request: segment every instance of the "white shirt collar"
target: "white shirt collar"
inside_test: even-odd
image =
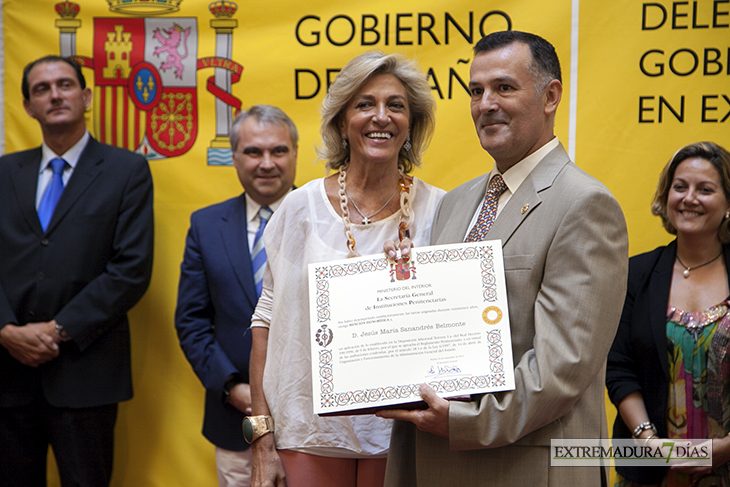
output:
[[[495,174],[501,174],[510,193],[514,194],[519,187],[544,157],[548,153],[560,144],[558,138],[559,137],[555,136],[539,149],[526,157],[516,164],[503,174],[500,172],[495,163],[490,175],[489,182]]]
[[[63,158],[70,167],[75,168],[79,161],[80,157],[90,138],[89,132],[85,131],[84,135],[70,148],[62,155],[55,154],[55,152],[47,145],[45,141],[42,144],[42,157],[39,172],[42,172],[48,165],[51,160],[57,157]]]
[[[262,205],[258,203],[245,192],[246,205],[247,221],[250,224],[258,220],[258,213]],[[275,202],[267,206],[272,210],[274,212],[279,208],[284,198],[293,190],[290,188],[285,195]]]

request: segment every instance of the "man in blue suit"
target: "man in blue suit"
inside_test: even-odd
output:
[[[151,277],[153,245],[153,185],[148,163],[141,155],[97,142],[87,132],[84,113],[93,98],[77,63],[57,56],[47,56],[25,66],[22,87],[25,111],[39,123],[44,138],[41,147],[6,155],[0,159],[0,482],[3,486],[34,487],[46,485],[46,457],[51,444],[63,486],[106,486],[111,479],[117,403],[132,398],[130,334],[127,312],[145,293]]]
[[[182,349],[195,372],[206,389],[203,435],[216,446],[216,461],[220,486],[250,486],[251,451],[242,434],[242,420],[250,413],[251,403],[248,373],[251,337],[248,327],[258,299],[265,261],[261,237],[265,224],[288,192],[292,190],[296,167],[298,132],[292,120],[279,108],[267,105],[256,105],[235,117],[231,129],[231,142],[234,166],[245,192],[239,196],[197,211],[192,216],[181,270],[175,324]]]

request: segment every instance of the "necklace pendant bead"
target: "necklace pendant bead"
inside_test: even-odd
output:
[[[706,266],[712,263],[718,259],[723,255],[724,251],[725,250],[721,250],[717,256],[710,260],[702,264],[693,267],[689,267],[684,264],[679,257],[678,253],[676,257],[677,262],[684,268],[683,275],[685,279],[688,278],[692,269],[698,269],[702,267]]]
[[[367,225],[371,223],[371,219],[370,221],[369,218],[365,217],[364,219],[363,217],[362,223],[363,225]]]

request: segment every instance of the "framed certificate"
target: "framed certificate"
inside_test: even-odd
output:
[[[419,384],[428,383],[441,397],[449,397],[514,389],[514,373],[501,240],[414,248],[409,262],[393,263],[381,254],[337,261],[309,264],[310,315],[314,410],[318,414],[356,414],[420,401]]]

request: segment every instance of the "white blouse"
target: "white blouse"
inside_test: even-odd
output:
[[[267,259],[262,293],[252,320],[252,325],[269,326],[268,346],[263,382],[264,393],[276,426],[275,439],[277,449],[288,449],[322,456],[346,458],[362,458],[387,455],[392,421],[371,415],[320,417],[313,413],[307,264],[348,258],[348,253],[342,220],[330,203],[325,190],[324,178],[310,182],[289,194],[272,217],[265,230],[264,237]],[[445,192],[414,177],[411,205],[415,218],[410,228],[410,236],[415,246],[428,246],[434,214]],[[400,211],[385,219],[368,225],[352,224],[357,251],[362,255],[381,253],[384,241],[398,239],[397,229]]]

